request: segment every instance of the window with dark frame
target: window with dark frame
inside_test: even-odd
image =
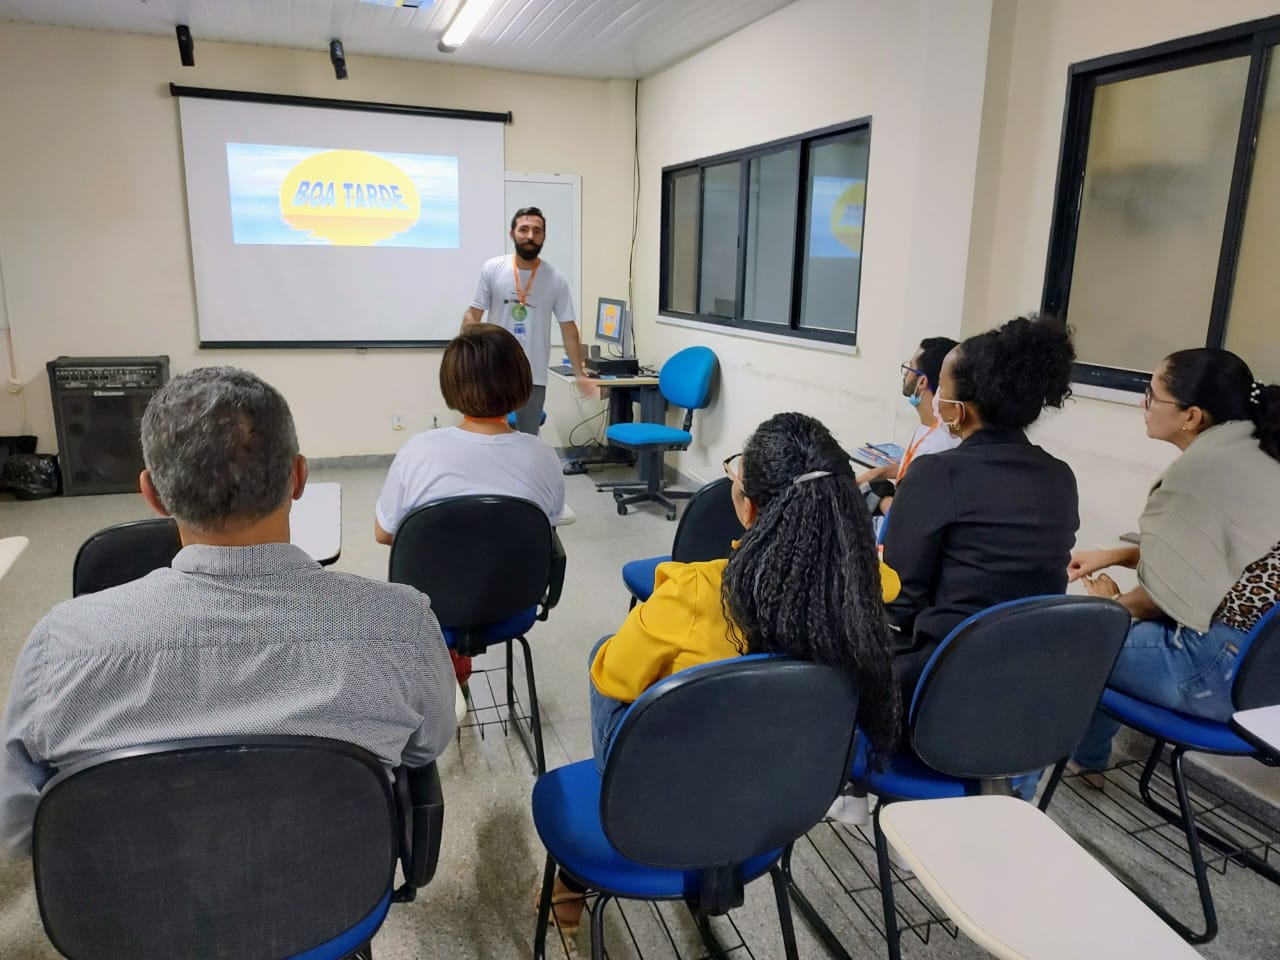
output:
[[[1196,346],[1224,347],[1241,355],[1264,381],[1280,380],[1280,271],[1274,270],[1274,225],[1280,218],[1280,67],[1272,69],[1276,45],[1280,43],[1280,16],[1071,66],[1042,310],[1062,316],[1076,329],[1076,382],[1140,392],[1160,359],[1176,350]]]
[[[725,326],[844,344],[856,343],[865,201],[871,119],[863,119],[729,153],[664,168],[662,176],[660,311],[663,315],[700,320]]]

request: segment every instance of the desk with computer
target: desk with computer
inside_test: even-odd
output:
[[[608,397],[608,425],[632,422],[634,418],[634,404],[639,403],[640,422],[664,423],[666,414],[666,401],[659,389],[659,376],[650,368],[642,368],[634,354],[630,313],[624,300],[600,298],[597,305],[594,345],[586,364],[589,373]],[[606,444],[598,456],[587,458],[570,457],[563,466],[565,474],[584,473],[589,465],[633,464],[636,458],[632,451]],[[551,374],[571,385],[574,380],[572,368],[566,363],[548,368]],[[610,352],[601,354],[600,343]],[[647,464],[642,462],[642,474]]]

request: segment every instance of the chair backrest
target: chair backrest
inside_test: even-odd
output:
[[[83,543],[78,552],[73,566],[73,596],[96,592],[141,578],[156,569],[169,566],[181,547],[176,523],[169,517],[157,517],[149,519],[112,525],[96,533]]]
[[[1241,710],[1280,704],[1280,603],[1276,603],[1258,622],[1245,639],[1242,654],[1238,661],[1232,688],[1232,699],[1235,710]]]
[[[996,605],[965,620],[948,635],[929,660],[915,690],[909,715],[912,749],[930,766],[949,775],[971,779],[999,779],[1034,772],[1066,758],[1082,739],[1128,633],[1131,620],[1125,608],[1113,601],[1087,597],[1031,597]]]
[[[398,830],[389,773],[370,752],[332,740],[281,737],[191,740],[112,751],[64,770],[44,787],[35,816],[33,840],[34,875],[41,916],[53,946],[72,960],[159,960],[240,957],[287,958],[331,941],[375,914],[391,889],[396,861]]]
[[[739,539],[745,533],[733,506],[731,491],[732,484],[728,477],[722,477],[704,485],[692,495],[681,516],[672,545],[672,560],[686,563],[725,558],[730,555],[732,541]]]
[[[476,627],[499,622],[537,605],[546,592],[550,578],[552,551],[552,527],[543,509],[526,500],[509,496],[479,495],[444,499],[415,509],[404,518],[394,535],[389,562],[389,581],[413,586],[428,595],[441,626],[452,628]]]
[[[780,657],[753,654],[682,670],[647,690],[625,714],[610,750],[602,783],[601,814],[605,835],[620,853],[643,864],[671,869],[695,870],[737,864],[791,842],[814,827],[846,779],[852,748],[858,697],[854,678],[836,668]]]
[[[704,408],[708,405],[712,383],[718,364],[717,357],[711,349],[703,346],[692,346],[677,352],[662,365],[659,376],[659,390],[670,403],[689,410]]]

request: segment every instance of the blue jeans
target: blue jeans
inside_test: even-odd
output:
[[[594,758],[597,770],[603,775],[606,758],[614,736],[623,716],[631,704],[606,696],[597,690],[588,673],[588,684]],[[593,663],[599,649],[610,637],[606,636],[601,638],[593,645],[588,658],[588,672]]]
[[[1133,623],[1109,681],[1109,685],[1141,700],[1185,714],[1223,722],[1229,720],[1233,711],[1230,693],[1236,662],[1245,633],[1215,621],[1207,632],[1201,633],[1167,620],[1147,620]],[[1099,708],[1084,739],[1073,754],[1073,760],[1085,770],[1101,770],[1108,767],[1112,740],[1121,725]]]

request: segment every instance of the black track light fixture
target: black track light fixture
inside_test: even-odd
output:
[[[343,45],[340,39],[332,39],[329,45],[329,53],[331,62],[334,68],[336,78],[339,80],[346,79],[348,75]]]
[[[184,24],[178,24],[175,29],[181,64],[185,67],[194,67],[194,45],[192,35],[188,25]]]

